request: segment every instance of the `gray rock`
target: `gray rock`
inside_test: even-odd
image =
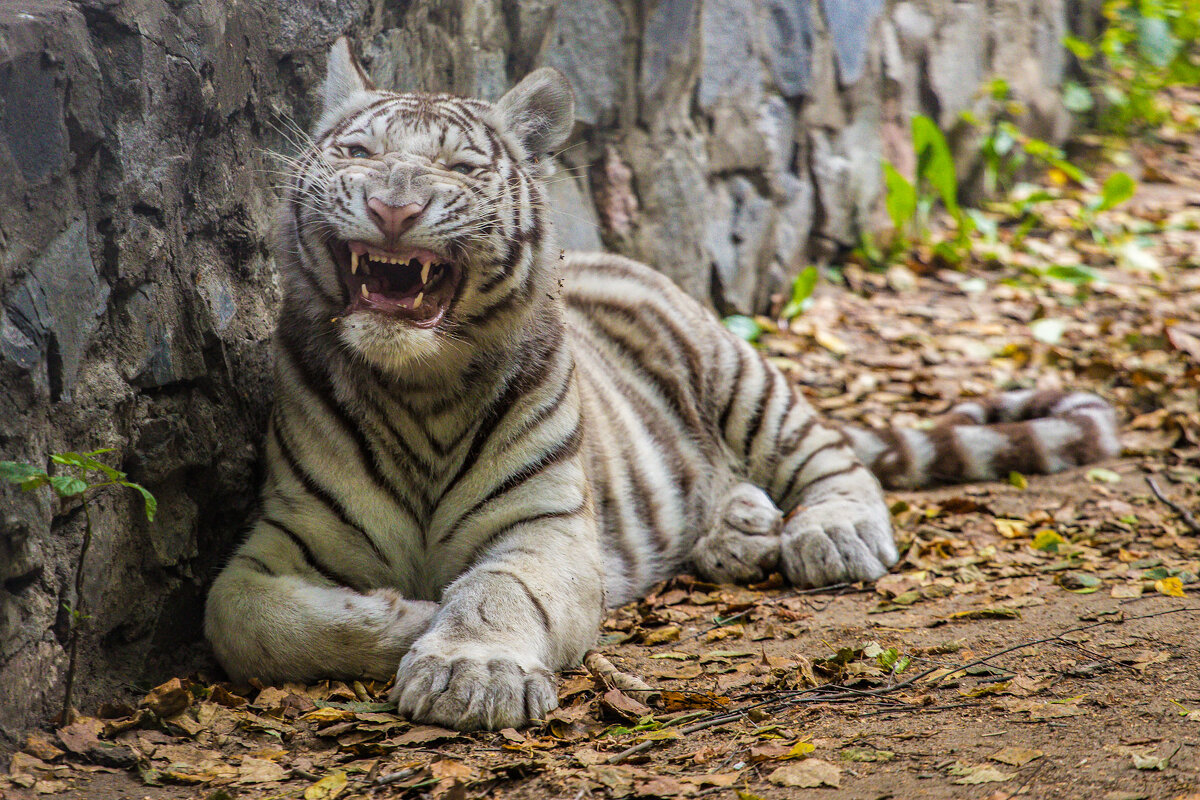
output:
[[[718,216],[728,219],[728,223],[712,225],[706,233],[706,243],[718,284],[716,302],[721,310],[747,314],[759,308],[757,292],[761,284],[761,269],[771,254],[767,239],[772,217],[772,202],[757,192],[753,183],[741,176],[735,176],[715,188],[708,205]]]
[[[31,266],[29,276],[18,287],[6,305],[7,316],[26,341],[37,348],[41,358],[50,357],[50,382],[55,398],[70,399],[80,364],[92,335],[99,326],[99,318],[105,309],[109,288],[99,277],[91,258],[83,220],[76,220],[58,237],[50,243],[42,254]],[[5,335],[5,352],[9,353],[9,337]],[[14,360],[29,358],[13,352]]]
[[[969,108],[975,103],[978,89],[988,78],[981,32],[986,30],[988,9],[981,6],[955,6],[954,13],[943,20],[929,52],[929,82],[940,103],[940,113],[937,118],[939,125],[948,127],[954,124],[960,112]]]
[[[696,30],[700,0],[658,0],[646,14],[641,40],[641,56],[639,80],[639,91],[643,117],[652,117],[668,106],[673,82],[676,95],[689,89],[692,82],[691,74],[698,50]]]
[[[814,188],[811,181],[791,173],[784,173],[777,178],[777,184],[784,200],[778,211],[778,218],[774,230],[774,258],[784,276],[793,277],[807,264],[806,248],[814,217]]]
[[[777,95],[770,95],[760,104],[758,117],[754,126],[760,135],[769,155],[769,166],[772,173],[778,175],[788,171],[791,167],[796,147],[797,120],[795,112],[789,104]]]
[[[712,109],[720,99],[724,99],[745,104],[753,108],[761,91],[762,79],[761,60],[754,44],[758,29],[757,7],[742,0],[705,0],[702,6],[700,20],[703,51],[697,97],[699,105],[706,110]]]
[[[775,85],[785,97],[800,97],[808,91],[811,74],[811,40],[814,33],[810,16],[812,12],[810,0],[768,0],[764,3],[765,21],[766,54]]]
[[[25,180],[31,183],[39,183],[65,166],[68,157],[67,138],[63,115],[61,89],[58,85],[56,70],[49,68],[37,54],[27,53],[9,62],[8,69],[0,73],[0,130],[5,144],[15,160]]]
[[[589,125],[612,124],[623,97],[626,78],[625,53],[626,22],[620,8],[609,0],[564,0],[557,7],[544,61],[545,65],[557,67],[566,74],[575,92],[575,111],[577,119]]]
[[[588,189],[586,177],[570,177],[566,174],[561,173],[553,177],[546,191],[551,221],[557,246],[562,249],[587,250],[598,250],[602,248],[599,219]]]
[[[822,0],[821,4],[837,57],[841,85],[848,86],[858,81],[864,71],[869,44],[872,39],[874,23],[884,6],[884,0]]]

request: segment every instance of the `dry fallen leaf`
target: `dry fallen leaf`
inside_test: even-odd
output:
[[[238,784],[256,784],[284,780],[287,776],[287,770],[279,764],[269,760],[250,757],[244,757],[238,771]]]
[[[346,789],[348,785],[348,779],[345,771],[335,771],[323,777],[306,788],[304,794],[304,800],[336,800]]]
[[[770,782],[780,786],[806,788],[813,788],[821,786],[829,786],[837,789],[840,785],[841,768],[831,763],[818,759],[809,758],[777,768],[767,777]]]
[[[1015,747],[1009,747],[1004,748],[990,756],[991,759],[1006,764],[1019,767],[1031,761],[1044,756],[1044,752],[1040,750]]]
[[[985,783],[1006,781],[1016,777],[1016,773],[1005,773],[993,767],[983,765],[975,766],[957,763],[948,768],[948,774],[958,777],[951,783],[966,785],[972,785]]]

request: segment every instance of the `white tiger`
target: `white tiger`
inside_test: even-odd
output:
[[[542,716],[557,704],[553,671],[575,664],[594,642],[604,607],[624,603],[688,564],[712,580],[752,580],[777,569],[802,587],[878,578],[898,559],[879,483],[863,461],[894,486],[1064,468],[1116,452],[1114,412],[1093,395],[1020,393],[962,406],[933,431],[872,433],[824,424],[781,373],[666,278],[629,259],[600,254],[559,256],[547,222],[539,161],[568,138],[574,103],[568,82],[553,69],[538,69],[495,104],[444,95],[396,94],[374,89],[342,38],[329,53],[320,118],[280,208],[277,252],[285,294],[274,344],[276,400],[267,438],[267,476],[254,528],[211,588],[205,629],[222,664],[234,679],[291,680],[396,676],[392,698],[412,718],[462,728],[514,726]]]

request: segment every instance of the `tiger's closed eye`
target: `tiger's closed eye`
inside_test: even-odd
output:
[[[353,145],[347,148],[347,153],[350,158],[369,158],[371,154],[366,148],[358,145]]]

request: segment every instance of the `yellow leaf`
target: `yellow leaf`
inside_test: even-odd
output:
[[[815,750],[815,745],[807,741],[797,741],[787,753],[782,757],[785,759],[791,759],[804,757]]]
[[[318,708],[305,714],[300,717],[301,721],[314,722],[323,727],[329,725],[354,719],[355,715],[353,712],[347,710],[328,707],[323,708]]]
[[[845,355],[849,350],[848,345],[839,338],[830,332],[821,328],[817,328],[814,332],[814,338],[817,343],[834,354],[839,355]]]
[[[1154,585],[1156,590],[1163,594],[1174,597],[1185,597],[1181,579],[1177,577],[1169,577],[1160,580],[1156,580]]]
[[[1025,521],[1015,519],[995,518],[993,523],[999,533],[1005,538],[1011,539],[1022,537],[1028,535],[1028,525]]]
[[[1031,544],[1033,548],[1039,550],[1056,551],[1059,544],[1065,543],[1065,539],[1058,533],[1050,529],[1042,529],[1036,533]]]
[[[327,775],[311,785],[304,791],[304,800],[334,800],[344,792],[348,784],[347,774],[341,770]]]

